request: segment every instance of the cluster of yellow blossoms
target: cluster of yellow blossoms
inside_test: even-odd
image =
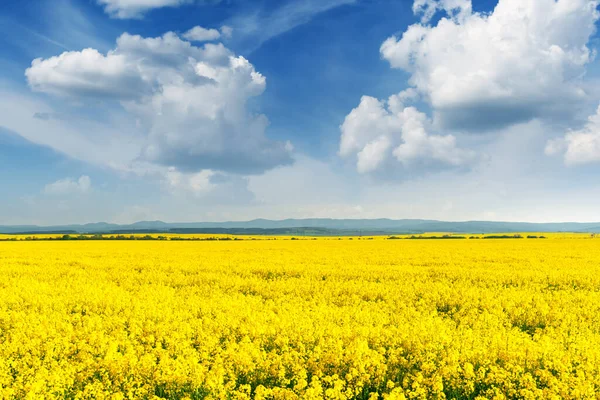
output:
[[[551,237],[546,240],[354,240],[276,240],[201,242],[80,242],[0,242],[0,398],[115,399],[481,399],[600,399],[600,241]]]

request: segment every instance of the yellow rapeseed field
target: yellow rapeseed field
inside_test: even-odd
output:
[[[552,235],[549,239],[479,240],[396,240],[353,238],[307,240],[179,241],[111,241],[1,242],[0,250],[0,397],[4,399],[205,399],[600,399],[600,241]]]

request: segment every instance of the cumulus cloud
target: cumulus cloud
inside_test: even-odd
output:
[[[124,99],[134,98],[143,94],[146,88],[142,77],[133,65],[129,63],[124,55],[111,53],[105,56],[94,49],[85,49],[79,52],[66,52],[48,59],[35,59],[32,63],[31,67],[26,70],[26,77],[31,88],[35,91],[44,92],[63,96],[67,95],[76,97],[85,96]]]
[[[200,26],[196,26],[185,33],[183,35],[184,38],[190,41],[202,42],[209,41],[213,41],[219,39],[221,36],[221,32],[216,29],[207,29]]]
[[[408,168],[419,166],[431,166],[447,168],[465,166],[473,162],[476,157],[475,152],[458,148],[455,136],[432,134],[433,126],[425,114],[413,107],[406,106],[404,102],[410,97],[411,92],[403,92],[385,101],[381,101],[373,97],[363,96],[359,106],[348,115],[341,127],[341,138],[339,154],[344,158],[355,158],[357,171],[361,173],[369,173],[389,168],[395,168],[399,165]]]
[[[501,0],[490,14],[472,12],[470,0],[416,0],[413,7],[415,12],[423,14],[423,23],[410,26],[401,37],[390,37],[381,46],[382,57],[394,68],[402,69],[410,74],[409,82],[433,108],[437,125],[447,128],[473,130],[485,130],[505,127],[520,122],[569,112],[586,98],[581,79],[585,71],[585,66],[594,58],[594,54],[586,45],[595,31],[595,24],[598,19],[598,0]],[[450,18],[442,18],[434,27],[426,24],[437,11],[444,11]]]
[[[269,123],[266,116],[248,111],[247,104],[249,100],[262,94],[266,87],[266,80],[245,57],[237,56],[220,43],[206,43],[198,47],[170,32],[158,38],[146,38],[125,33],[118,38],[116,48],[104,55],[91,48],[78,52],[67,52],[55,57],[34,60],[26,74],[30,87],[34,90],[81,101],[102,99],[116,102],[136,123],[143,136],[138,153],[130,161],[150,163],[191,173],[209,169],[244,174],[260,173],[274,166],[291,163],[290,148],[286,143],[269,140],[265,134]]]
[[[65,178],[49,184],[45,186],[42,192],[47,195],[65,195],[84,194],[90,191],[92,185],[90,177],[85,175],[76,180],[71,178]]]
[[[122,19],[131,18],[141,18],[145,12],[154,9],[168,7],[176,7],[185,4],[191,3],[195,0],[97,0],[98,4],[102,5],[107,13],[113,17]]]
[[[600,162],[600,106],[596,114],[589,117],[588,123],[580,130],[574,130],[567,132],[564,138],[555,139],[548,141],[545,151],[546,155],[555,155],[560,154],[564,156],[565,164],[571,166],[590,163],[596,163]]]

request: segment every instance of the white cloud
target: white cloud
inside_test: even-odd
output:
[[[387,102],[363,95],[360,105],[347,116],[341,127],[341,139],[339,153],[342,157],[356,158],[358,173],[366,173],[389,168],[394,169],[399,165],[408,168],[419,166],[456,167],[468,165],[477,159],[474,152],[458,148],[455,137],[451,135],[439,135],[431,134],[433,127],[426,115],[413,107],[407,107],[404,103],[411,94],[404,92],[389,98]]]
[[[186,191],[198,196],[211,192],[214,189],[215,185],[210,179],[215,176],[215,172],[210,170],[204,170],[196,173],[188,174],[183,173],[173,168],[169,168],[166,172],[164,182],[168,187],[170,191],[176,190],[177,191]]]
[[[101,121],[92,121],[79,113],[77,108],[74,113],[63,114],[55,109],[62,103],[56,100],[49,104],[29,94],[27,95],[6,89],[0,89],[0,125],[7,129],[16,133],[33,143],[51,148],[60,153],[81,161],[103,167],[107,166],[120,170],[126,170],[131,161],[136,158],[145,141],[145,137],[136,132],[135,121],[118,114],[109,114]]]
[[[118,38],[116,48],[104,55],[93,49],[87,49],[80,52],[69,52],[47,59],[36,59],[26,73],[29,84],[33,90],[61,96],[77,101],[96,105],[98,100],[114,101],[137,125],[141,138],[134,141],[139,147],[137,154],[132,155],[130,162],[147,162],[192,173],[208,169],[244,174],[260,173],[270,168],[291,162],[290,151],[286,143],[268,140],[265,133],[269,122],[266,116],[250,112],[247,107],[248,100],[265,92],[266,80],[247,59],[234,54],[220,43],[207,43],[202,46],[195,46],[170,32],[156,39],[124,34]]]
[[[471,0],[415,0],[413,4],[413,12],[416,14],[422,14],[422,23],[426,23],[430,21],[437,11],[444,11],[452,18],[458,21],[464,21],[472,12],[472,7]]]
[[[594,54],[586,45],[595,31],[595,23],[598,19],[598,0],[500,0],[491,14],[473,13],[469,0],[415,0],[414,11],[422,14],[426,23],[436,11],[445,11],[451,18],[443,18],[434,26],[416,24],[409,27],[401,38],[391,37],[381,45],[381,55],[395,68],[403,69],[411,74],[409,82],[434,109],[436,123],[443,127],[457,129],[482,130],[505,127],[519,122],[569,113],[586,98],[581,79],[585,71],[585,66],[594,58]]]
[[[221,31],[214,29],[207,29],[200,26],[196,26],[185,33],[183,35],[184,38],[190,41],[202,42],[218,40],[221,36]]]
[[[231,38],[233,35],[234,30],[232,27],[225,25],[220,28],[220,31],[223,37],[227,39]]]
[[[131,18],[138,18],[142,17],[144,13],[150,10],[167,7],[177,7],[184,4],[188,4],[193,2],[193,0],[97,0],[98,4],[104,6],[106,12],[113,17],[122,19]]]
[[[597,174],[582,174],[578,168],[567,168],[530,149],[543,148],[549,128],[538,120],[507,129],[496,137],[472,137],[484,145],[482,151],[494,154],[494,158],[468,171],[445,171],[417,179],[381,182],[368,175],[357,174],[334,162],[311,159],[297,154],[294,165],[277,167],[263,174],[228,182],[217,174],[210,177],[213,189],[196,194],[183,185],[178,189],[158,186],[154,183],[134,178],[105,191],[97,190],[83,202],[76,196],[38,196],[34,208],[8,193],[0,200],[3,220],[8,224],[58,224],[82,222],[111,221],[117,216],[119,222],[134,222],[140,220],[188,221],[243,220],[258,218],[308,218],[313,217],[336,218],[415,218],[454,220],[480,220],[484,219],[544,221],[573,220],[591,221],[600,219],[600,211],[594,201],[598,196]],[[163,175],[157,175],[155,181],[165,179]],[[135,206],[144,207],[138,213]]]
[[[66,178],[49,184],[44,187],[43,193],[47,195],[63,195],[84,194],[89,192],[91,188],[91,179],[87,176],[83,175],[77,180],[70,178]]]
[[[143,78],[136,69],[123,54],[109,53],[106,57],[94,49],[85,49],[79,52],[65,52],[60,55],[45,60],[40,58],[34,60],[30,68],[26,69],[26,77],[31,88],[35,91],[50,93],[56,95],[106,97],[121,99],[139,97],[145,90]]]
[[[588,123],[580,130],[569,131],[563,138],[555,139],[548,141],[545,151],[547,155],[553,155],[560,154],[564,155],[565,164],[571,166],[575,165],[600,162],[600,106],[596,114],[589,117]]]
[[[365,173],[374,171],[384,162],[392,145],[390,138],[384,135],[381,135],[365,145],[363,149],[357,154],[357,171],[360,173]]]

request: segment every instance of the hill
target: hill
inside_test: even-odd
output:
[[[407,219],[398,220],[386,219],[292,219],[278,220],[257,219],[249,221],[179,223],[168,223],[161,221],[144,221],[122,225],[102,222],[78,225],[39,226],[33,225],[0,226],[0,233],[6,234],[79,233],[201,233],[258,234],[350,235],[361,234],[365,235],[437,232],[462,233],[533,232],[600,232],[600,223],[574,223],[570,222],[558,223],[499,222],[489,221],[475,221],[453,222],[433,220]]]

